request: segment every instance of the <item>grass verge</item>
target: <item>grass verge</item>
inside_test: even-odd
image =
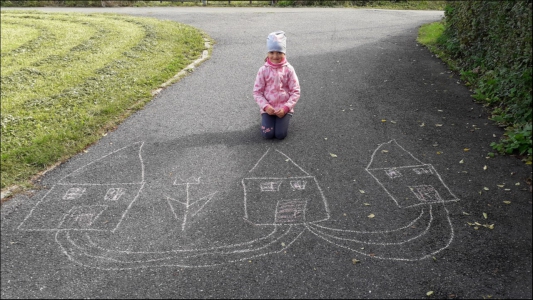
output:
[[[489,145],[496,151],[501,154],[514,154],[518,153],[519,157],[528,165],[532,165],[531,134],[531,121],[524,126],[520,127],[517,120],[511,120],[504,122],[501,121],[501,114],[499,106],[492,106],[483,99],[479,99],[478,95],[473,95],[476,100],[491,110],[492,114],[492,120],[505,125],[507,129],[499,143],[494,142]],[[481,81],[476,81],[475,77],[468,76],[471,72],[466,72],[461,69],[458,62],[451,57],[447,48],[451,46],[445,35],[445,25],[442,21],[433,23],[422,25],[419,30],[417,41],[427,47],[433,53],[447,64],[450,69],[461,74],[461,79],[465,81],[467,85],[474,87],[476,90],[480,85],[487,84]],[[491,152],[487,154],[492,157],[496,154]],[[503,80],[510,80],[507,77]]]
[[[204,33],[192,27],[169,21],[109,14],[48,13],[27,11],[1,11],[1,34],[2,38],[1,59],[1,112],[1,190],[11,186],[32,187],[31,178],[40,172],[80,152],[153,98],[151,92],[199,57],[205,48]]]
[[[274,1],[268,0],[253,1],[247,0],[235,1],[237,0],[208,0],[204,1],[200,0],[189,0],[179,1],[175,0],[169,1],[140,0],[122,1],[117,0],[113,1],[71,1],[49,0],[34,0],[30,1],[22,0],[1,0],[0,5],[4,7],[18,7],[22,6],[31,7],[58,6],[81,7],[87,6],[100,7],[132,6],[137,7],[149,7],[188,6],[205,6],[238,7],[265,7],[269,6],[286,7],[362,7],[404,10],[443,10],[446,4],[446,0],[374,0],[370,1],[366,0],[279,0]]]

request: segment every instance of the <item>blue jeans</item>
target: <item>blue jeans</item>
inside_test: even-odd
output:
[[[283,139],[287,136],[288,130],[289,122],[292,116],[293,115],[287,114],[282,118],[280,118],[275,115],[271,115],[264,113],[260,116],[262,116],[261,132],[263,137],[267,139],[277,138],[278,139]]]

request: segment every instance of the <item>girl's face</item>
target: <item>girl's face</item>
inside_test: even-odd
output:
[[[285,53],[275,51],[271,51],[269,52],[268,53],[268,57],[272,63],[280,63],[283,59],[285,57]]]

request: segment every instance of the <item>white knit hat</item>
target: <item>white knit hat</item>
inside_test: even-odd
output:
[[[267,52],[275,51],[278,52],[286,53],[286,39],[285,32],[281,31],[277,31],[269,34],[267,38]]]

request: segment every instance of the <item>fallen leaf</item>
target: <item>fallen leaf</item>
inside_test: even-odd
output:
[[[291,159],[287,159],[285,161],[287,162]]]
[[[282,247],[285,247],[285,243],[283,242],[281,243]]]
[[[436,127],[441,127],[444,125],[442,124],[435,124]]]
[[[335,158],[336,156],[337,158],[337,155],[332,153],[330,153],[330,156]]]
[[[511,204],[511,201],[503,201],[503,203],[507,204]]]
[[[487,213],[483,212],[483,216],[486,220],[488,217]]]
[[[470,214],[463,211],[462,214],[465,215],[470,215]]]
[[[364,194],[366,192],[364,190],[360,190],[359,189],[360,193]]]
[[[388,153],[388,150],[383,150],[380,152],[384,153]]]
[[[370,206],[370,204],[368,203],[362,203],[366,206]]]
[[[420,123],[422,124],[418,126],[423,127],[425,126],[425,123]]]
[[[482,188],[487,191],[490,189],[487,187]]]
[[[476,225],[480,226],[483,225],[477,222],[474,222],[475,226]]]
[[[353,260],[352,258],[352,262],[354,265],[360,262],[360,261],[354,258]]]
[[[519,186],[521,184],[518,182],[514,185]]]
[[[396,124],[396,121],[391,121],[393,120],[389,121],[394,124]]]
[[[498,187],[503,188],[504,186],[504,184],[500,185],[497,185]]]
[[[439,155],[443,152],[437,151],[436,154]]]
[[[483,168],[483,170],[487,170],[487,166],[485,165]]]
[[[425,294],[428,296],[431,296],[435,293],[433,291],[429,291]]]
[[[435,262],[437,260],[435,256],[432,257],[432,258]]]
[[[475,225],[474,229],[477,230],[480,228],[476,226]]]
[[[382,123],[386,122],[386,119],[382,119],[381,122],[384,122]]]
[[[494,224],[483,224],[483,227],[491,229],[491,230],[494,229]]]
[[[327,140],[327,138],[324,138],[324,140]]]
[[[466,152],[471,151],[469,150],[471,149],[467,148],[462,149],[465,151],[463,152]]]
[[[374,214],[370,214],[369,216],[368,214],[368,218],[373,218],[376,216]]]
[[[512,189],[507,188],[503,190],[507,191],[510,191]]]
[[[463,159],[458,163],[463,164],[464,163],[464,159]]]

